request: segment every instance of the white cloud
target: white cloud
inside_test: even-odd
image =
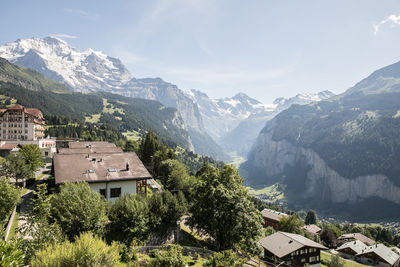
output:
[[[378,35],[377,34],[379,31],[381,26],[385,24],[390,23],[391,25],[391,27],[393,27],[397,25],[400,25],[400,15],[395,15],[394,14],[387,16],[387,17],[378,23],[374,25],[373,24],[374,30],[374,35]]]
[[[94,13],[91,13],[81,9],[78,9],[64,8],[63,11],[70,14],[81,17],[82,18],[88,19],[90,20],[94,20],[98,19],[99,15]]]
[[[69,39],[74,39],[78,38],[77,36],[66,34],[52,34],[49,36],[60,38],[64,39],[62,38]]]

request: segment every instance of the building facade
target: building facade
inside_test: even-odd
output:
[[[277,232],[260,240],[259,243],[264,249],[264,259],[269,265],[278,266],[306,266],[320,267],[320,250],[326,250],[327,248],[322,245],[300,235],[283,232]]]
[[[44,138],[44,124],[43,115],[41,111],[35,108],[26,108],[18,104],[8,109],[0,109],[0,139],[7,141],[28,141],[39,140]]]

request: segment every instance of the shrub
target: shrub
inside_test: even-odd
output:
[[[17,188],[13,185],[9,183],[10,182],[6,179],[2,178],[0,180],[0,221],[1,225],[4,225],[14,207],[18,204],[19,200],[19,192]]]
[[[48,246],[44,249],[37,252],[34,258],[31,262],[30,266],[34,267],[38,266],[43,267],[60,266],[58,267],[83,266],[91,266],[95,267],[110,266],[115,266],[120,264],[119,259],[118,247],[114,244],[109,246],[100,238],[90,233],[84,233],[77,237],[74,243],[67,241],[60,243],[56,243]]]
[[[100,233],[104,227],[106,219],[106,212],[108,204],[101,196],[100,194],[90,189],[89,185],[86,183],[66,183],[61,189],[60,193],[55,195],[51,200],[51,215],[71,241],[76,236],[83,232],[92,231]]]

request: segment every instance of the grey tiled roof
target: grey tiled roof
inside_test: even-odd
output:
[[[322,249],[327,249],[326,247],[307,238],[300,235],[283,232],[277,232],[260,240],[259,244],[264,248],[278,257],[281,258],[303,247],[310,247]]]
[[[389,248],[382,244],[378,244],[369,247],[361,253],[357,254],[357,256],[364,256],[365,254],[372,253],[376,254],[378,256],[391,265],[393,265],[399,260],[400,256],[394,252]]]

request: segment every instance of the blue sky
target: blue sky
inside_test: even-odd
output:
[[[280,96],[288,97],[299,93],[329,90],[339,93],[352,86],[375,70],[400,60],[400,1],[373,0],[306,1],[267,0],[261,1],[225,0],[150,0],[136,1],[130,0],[98,1],[16,1],[2,0],[2,6],[0,43],[12,42],[19,38],[42,37],[57,34],[72,45],[80,49],[94,48],[121,59],[135,78],[160,77],[182,89],[198,89],[215,98],[231,96],[241,91],[268,104]]]

